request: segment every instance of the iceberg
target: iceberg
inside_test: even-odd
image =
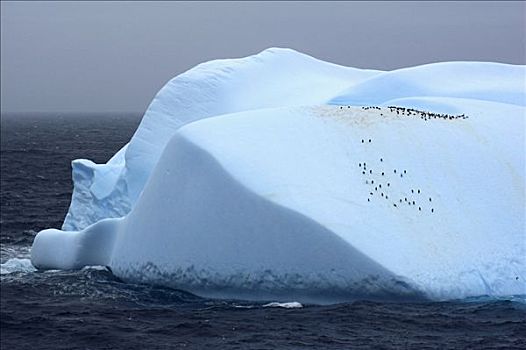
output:
[[[387,72],[354,69],[330,64],[287,49],[270,49],[248,58],[207,62],[171,80],[153,100],[132,140],[106,164],[98,165],[86,160],[73,161],[74,195],[62,230],[50,229],[39,232],[32,246],[31,262],[40,269],[78,269],[88,265],[105,265],[122,280],[168,286],[207,297],[328,303],[359,299],[423,299],[442,300],[481,296],[526,295],[526,206],[524,136],[526,123],[525,88],[526,67],[492,63],[468,62],[439,63]]]

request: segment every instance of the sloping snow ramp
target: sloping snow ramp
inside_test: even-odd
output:
[[[441,98],[434,102],[464,111],[468,119],[425,118],[421,115],[400,115],[387,108],[369,110],[339,106],[285,107],[242,112],[197,121],[178,129],[167,144],[140,196],[127,217],[100,221],[79,232],[44,230],[36,237],[32,252],[32,263],[39,268],[78,268],[87,264],[109,265],[115,275],[125,280],[171,286],[204,296],[263,300],[274,299],[325,303],[362,298],[404,299],[409,298],[449,299],[485,295],[494,296],[524,294],[526,281],[524,151],[525,109],[516,105],[470,100]]]

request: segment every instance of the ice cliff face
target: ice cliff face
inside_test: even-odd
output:
[[[445,299],[484,295],[526,294],[525,201],[525,67],[471,62],[435,64],[389,72],[363,71],[332,65],[290,50],[272,49],[244,59],[213,61],[199,66],[173,79],[156,96],[129,145],[103,166],[83,160],[73,162],[75,191],[64,228],[74,232],[44,230],[36,237],[32,253],[32,263],[41,268],[79,268],[88,264],[107,265],[121,279],[179,287],[203,296],[331,302],[361,298],[422,298]],[[456,113],[464,117],[452,118],[387,107],[393,105],[423,108],[441,113]],[[380,106],[376,108],[350,107],[363,104]]]

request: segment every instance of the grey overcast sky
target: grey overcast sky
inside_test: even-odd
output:
[[[431,62],[458,60],[492,61],[516,64],[526,64],[526,2],[471,2],[379,2],[132,2],[39,2],[1,1],[1,112],[56,112],[61,113],[84,112],[143,112],[157,91],[172,77],[200,63],[211,59],[246,56],[274,46],[293,48],[321,59],[348,66],[388,70]]]

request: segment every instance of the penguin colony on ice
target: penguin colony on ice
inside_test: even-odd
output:
[[[457,115],[453,115],[436,113],[401,107],[392,106],[388,106],[389,111],[392,113],[396,112],[397,115],[406,116],[419,116],[422,120],[441,119],[447,120],[464,119],[469,119],[465,114]],[[375,109],[378,110],[382,110],[382,107],[372,106],[363,106],[362,109],[365,110]],[[380,114],[383,116],[383,113]]]
[[[394,190],[392,184],[394,182],[391,176],[397,177],[397,170],[392,168],[392,173],[382,169],[383,171],[375,170],[368,168],[367,162],[360,163],[357,164],[365,179],[365,184],[369,186],[369,194],[367,201],[369,202],[376,197],[382,199],[388,200],[391,198],[393,207],[398,208],[403,205],[411,206],[418,209],[418,211],[427,210],[432,213],[434,213],[434,208],[430,206],[433,201],[432,197],[423,193],[424,191],[419,188],[412,188],[400,191]],[[406,169],[397,169],[400,176],[403,180],[403,175],[408,173]],[[383,164],[384,162],[383,158],[379,158],[379,162]]]
[[[403,182],[407,177],[407,169],[398,169],[392,165],[390,168],[388,160],[383,157],[379,157],[373,162],[379,165],[381,169],[374,169],[368,166],[367,162],[359,162],[358,165],[364,179],[365,184],[369,186],[367,201],[370,202],[375,198],[382,200],[391,200],[393,208],[399,208],[405,205],[421,212],[426,211],[434,214],[435,210],[432,205],[433,201],[432,197],[424,194],[424,191],[417,187],[407,186],[405,190],[397,191],[393,190],[393,184],[400,184],[400,182],[393,179],[401,178]],[[467,119],[468,117],[464,115],[452,115],[427,112],[409,108],[388,106],[389,112],[394,113],[400,116],[409,116],[418,117],[424,120],[441,119],[446,120]],[[360,140],[361,144],[366,147],[374,141],[367,137]],[[365,106],[361,109],[366,110],[374,109],[382,111],[382,107],[372,106]]]

